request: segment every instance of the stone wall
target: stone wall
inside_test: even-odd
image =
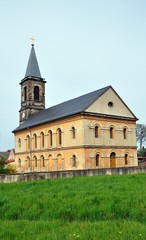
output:
[[[8,183],[26,181],[30,181],[43,179],[62,178],[67,178],[83,176],[90,176],[103,175],[122,174],[128,174],[145,173],[146,171],[146,167],[127,167],[125,168],[114,168],[98,169],[80,170],[63,171],[45,172],[40,172],[26,173],[7,175],[0,175],[0,183]]]

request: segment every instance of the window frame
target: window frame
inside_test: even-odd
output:
[[[114,137],[114,127],[112,125],[110,128],[110,139],[113,139]]]
[[[39,90],[39,86],[34,86],[34,101],[39,101],[40,98],[39,94],[40,96],[39,92],[40,88]]]

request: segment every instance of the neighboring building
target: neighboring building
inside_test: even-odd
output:
[[[1,157],[5,160],[6,164],[8,163],[12,163],[13,162],[14,164],[15,160],[15,156],[14,149],[10,149],[12,150],[8,150],[4,152],[0,152],[0,157]]]
[[[10,149],[12,150],[8,150],[8,154],[9,154],[7,159],[4,161],[7,163],[11,163],[15,164],[15,156],[14,149]]]
[[[64,102],[52,107],[45,109],[45,81],[41,76],[33,44],[32,47],[25,76],[20,83],[21,87],[21,96],[20,125],[13,132],[15,135],[15,161],[19,172],[42,171],[51,171],[68,170],[105,168],[118,167],[137,166],[137,156],[136,135],[135,131],[137,118],[127,106],[112,87],[108,86],[103,88],[68,101]]]

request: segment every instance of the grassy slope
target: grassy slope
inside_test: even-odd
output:
[[[114,240],[123,239],[127,240],[146,239],[146,174],[134,175],[122,175],[87,177],[83,177],[67,179],[56,179],[37,181],[26,183],[0,184],[0,239],[6,240],[11,239],[18,239],[42,240],[51,239],[55,240],[76,239],[95,240],[93,239]]]

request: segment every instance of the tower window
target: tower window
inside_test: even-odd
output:
[[[28,100],[27,99],[27,87],[25,85],[24,90],[24,101]]]
[[[40,87],[36,86],[34,88],[34,100],[39,101],[39,88]]]

